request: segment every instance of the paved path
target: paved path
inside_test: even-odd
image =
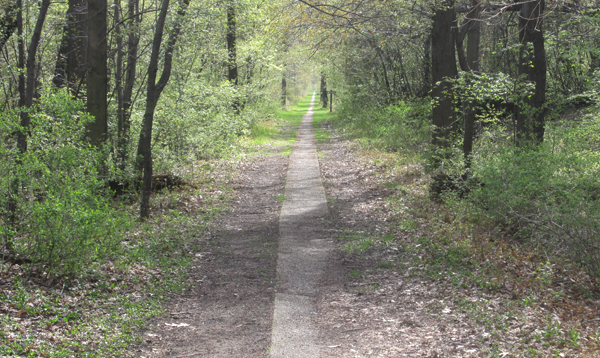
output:
[[[326,198],[322,183],[316,149],[315,137],[312,124],[312,116],[315,98],[313,94],[310,108],[304,116],[299,128],[296,142],[290,158],[284,201],[279,222],[280,237],[277,264],[277,291],[275,299],[270,358],[296,358],[305,357],[316,358],[320,356],[319,347],[317,343],[318,332],[314,323],[316,316],[315,300],[332,246],[331,242],[324,239],[324,219],[328,213]]]

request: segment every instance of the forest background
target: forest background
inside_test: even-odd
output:
[[[362,145],[401,155],[396,165],[414,167],[431,177],[429,188],[433,200],[445,201],[468,226],[491,222],[510,242],[569,260],[597,282],[600,272],[600,204],[598,87],[600,79],[600,15],[596,1],[555,1],[533,0],[519,2],[449,1],[358,1],[161,0],[70,0],[63,2],[20,0],[0,0],[0,40],[2,91],[0,95],[0,209],[2,253],[0,270],[14,289],[0,296],[6,303],[30,285],[69,287],[92,279],[103,283],[100,291],[111,288],[102,278],[111,267],[170,270],[180,265],[181,254],[194,251],[179,239],[202,231],[208,221],[223,208],[227,194],[206,178],[220,159],[243,154],[245,138],[255,136],[306,93],[316,90],[325,108],[333,98],[337,125],[360,140]],[[154,192],[191,183],[207,192],[196,217],[184,219]],[[26,298],[16,311],[28,310]]]

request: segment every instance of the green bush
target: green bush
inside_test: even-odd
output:
[[[341,125],[348,128],[358,136],[365,139],[368,144],[392,151],[411,151],[416,152],[426,146],[430,137],[430,112],[429,99],[425,100],[415,100],[410,102],[400,101],[396,104],[381,108],[368,108],[362,107],[357,104],[342,107],[337,118]]]
[[[488,217],[518,232],[520,237],[549,252],[564,254],[588,268],[590,272],[600,275],[600,178],[599,174],[600,164],[600,116],[596,114],[578,123],[555,123],[548,126],[545,142],[536,148],[518,148],[490,140],[480,141],[472,163],[473,174],[484,184],[472,193],[471,199]]]
[[[83,106],[81,102],[72,100],[66,92],[45,93],[40,99],[39,109],[31,112],[31,125],[28,140],[28,150],[22,154],[17,151],[14,137],[9,129],[15,129],[19,120],[16,112],[8,118],[2,133],[2,160],[0,200],[5,210],[10,195],[14,199],[17,207],[14,226],[7,221],[9,213],[5,211],[2,216],[2,237],[6,240],[11,240],[16,253],[31,261],[30,268],[45,272],[48,276],[77,275],[87,266],[111,254],[117,246],[129,220],[118,207],[113,206],[100,175],[103,167],[104,151],[89,146],[84,138],[85,126],[91,118],[82,112]]]
[[[123,228],[128,222],[121,214],[111,208],[108,201],[94,190],[94,183],[90,181],[81,181],[65,178],[65,182],[60,187],[60,191],[51,190],[40,202],[34,202],[25,208],[28,212],[27,227],[22,233],[21,239],[17,241],[16,249],[24,256],[33,259],[35,267],[51,276],[63,274],[76,275],[82,272],[86,266],[92,265],[102,259],[106,259],[117,254],[123,235]]]
[[[234,152],[240,138],[249,134],[252,126],[268,117],[275,112],[274,102],[240,96],[241,100],[244,104],[243,108],[239,114],[235,114],[231,106],[235,94],[230,86],[215,87],[199,82],[177,92],[168,91],[161,97],[161,101],[155,115],[155,127],[153,137],[153,156],[155,163],[155,172],[169,172],[178,166],[187,164],[191,161],[209,159],[226,156]]]

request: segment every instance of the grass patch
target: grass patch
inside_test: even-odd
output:
[[[390,269],[394,267],[394,263],[393,262],[389,262],[385,261],[387,262],[379,262],[378,264],[378,268],[383,269]]]
[[[364,273],[358,270],[352,270],[349,274],[350,277],[362,280],[364,277]]]
[[[313,114],[313,126],[315,133],[315,137],[317,142],[324,142],[329,140],[330,136],[330,132],[324,129],[321,129],[324,124],[329,121],[332,121],[334,115],[327,110],[329,109],[324,108],[315,108]],[[315,99],[316,107],[317,107],[318,103]]]
[[[312,94],[302,98],[298,103],[289,110],[278,110],[272,119],[257,123],[251,128],[250,136],[241,143],[246,147],[257,153],[263,152],[265,146],[275,146],[282,147],[278,154],[286,156],[290,154],[296,139],[297,133],[297,129],[301,122],[304,115],[310,106]]]
[[[338,239],[346,243],[343,244],[343,248],[346,253],[359,253],[367,250],[373,246],[374,242],[372,238],[366,233],[362,233],[348,232],[343,236]]]
[[[262,145],[266,144],[271,141],[278,135],[279,131],[278,132],[277,122],[273,120],[269,120],[255,124],[251,129],[251,133],[249,137],[248,144],[253,146]]]

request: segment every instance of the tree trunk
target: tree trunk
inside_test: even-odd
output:
[[[87,126],[87,136],[93,146],[98,146],[104,144],[107,138],[108,127],[107,108],[107,96],[108,84],[107,77],[108,73],[107,68],[107,0],[88,0],[88,44],[87,48],[88,56],[87,91],[87,105],[89,113],[96,119]]]
[[[481,0],[471,0],[472,10],[468,13],[467,17],[469,20],[469,25],[467,33],[467,63],[470,69],[475,72],[479,71],[480,53],[481,24],[480,18],[481,10]]]
[[[8,195],[7,206],[7,219],[10,229],[5,236],[4,246],[8,252],[14,252],[13,239],[14,235],[16,232],[17,221],[16,217],[17,205],[17,197],[19,185],[19,181],[18,177],[14,177],[11,181]],[[16,18],[18,35],[17,43],[18,53],[18,69],[25,69],[25,55],[23,33],[22,0],[17,0],[17,20]],[[25,107],[26,92],[25,83],[25,70],[20,70],[18,78],[19,105],[20,109]],[[18,136],[17,147],[18,151],[22,153],[24,152],[19,142],[21,133],[19,131]],[[22,161],[18,157],[15,164],[21,165]],[[24,147],[26,147],[26,136],[25,139],[25,143]]]
[[[124,60],[121,15],[121,0],[114,0],[114,16],[113,14],[116,46],[117,53],[116,54],[115,90],[117,102],[117,158],[120,159],[120,143],[122,135],[123,122],[124,118],[123,114],[124,102],[124,96],[122,82],[123,84],[123,64]],[[117,165],[121,166],[122,163],[117,159]]]
[[[125,82],[123,88],[122,105],[118,109],[117,115],[118,119],[118,131],[117,135],[118,141],[118,151],[119,165],[121,170],[125,170],[125,164],[127,160],[127,143],[129,142],[131,109],[137,66],[137,57],[139,38],[139,25],[140,21],[138,0],[128,0],[128,21],[127,62],[127,67],[125,75]]]
[[[320,93],[320,97],[322,104],[323,108],[327,108],[328,106],[328,94],[327,89],[326,78],[325,74],[321,75]]]
[[[388,73],[384,57],[381,49],[379,46],[375,46],[375,49],[377,53],[380,60],[383,72],[383,77],[386,88],[387,98],[386,104],[393,102],[393,95],[392,90],[388,76]]]
[[[431,66],[431,34],[428,34],[423,44],[424,55],[423,56],[423,81],[420,95],[423,97],[427,96],[432,89]]]
[[[42,0],[38,17],[35,27],[33,31],[27,54],[26,67],[26,77],[24,85],[24,97],[20,101],[21,107],[30,108],[33,104],[34,95],[36,83],[36,78],[35,74],[36,66],[36,58],[37,52],[41,38],[41,35],[47,12],[50,5],[50,0]],[[30,124],[30,116],[28,111],[21,111],[21,124],[22,130],[19,130],[17,146],[20,152],[23,153],[27,151],[27,141],[28,131]]]
[[[517,145],[521,146],[530,143],[537,144],[543,141],[545,125],[545,115],[544,111],[546,82],[546,72],[547,68],[545,50],[544,38],[542,26],[545,0],[533,0],[522,4],[519,22],[521,48],[520,53],[519,74],[524,80],[535,83],[534,95],[524,98],[518,107],[516,116],[517,120],[516,137]]]
[[[67,72],[67,55],[69,51],[68,44],[68,39],[69,35],[68,24],[66,24],[63,29],[63,33],[60,44],[57,56],[54,73],[53,81],[53,85],[58,88],[62,88],[66,86],[67,82],[66,78]]]
[[[282,107],[285,108],[287,103],[287,83],[285,75],[285,72],[282,79]]]
[[[467,50],[466,63],[470,71],[476,72],[479,71],[479,51],[481,26],[479,19],[481,11],[481,0],[472,0],[471,3],[472,7],[471,11],[467,14],[468,24],[467,37],[468,35],[467,46]],[[468,167],[470,164],[470,155],[472,152],[474,136],[475,113],[474,106],[474,101],[471,97],[464,105],[464,129],[463,152]]]
[[[237,91],[238,81],[237,53],[236,44],[236,27],[235,4],[235,0],[229,0],[227,8],[227,34],[226,36],[228,52],[228,79]],[[235,113],[239,115],[240,107],[239,100],[236,93],[234,93],[233,108]]]
[[[456,25],[456,18],[453,6],[454,2],[452,0],[443,2],[444,8],[435,11],[434,20],[432,30],[432,69],[433,89],[432,93],[436,102],[433,108],[433,120],[434,130],[432,140],[432,144],[439,148],[448,148],[451,144],[451,135],[455,128],[455,117],[451,84],[446,80],[457,77],[458,71],[456,65],[454,35],[453,29]]]
[[[84,84],[85,73],[87,66],[87,0],[69,0],[69,5],[66,16],[66,22],[55,68],[55,74],[53,82],[56,87],[60,87],[68,86],[74,96],[78,96]]]
[[[401,52],[397,52],[397,60],[399,64],[401,73],[402,81],[403,79],[404,85],[403,92],[407,94],[408,96],[412,97],[413,93],[411,87],[411,86],[404,64],[403,57]]]
[[[171,74],[173,53],[174,47],[180,32],[183,20],[189,4],[189,0],[181,0],[180,7],[177,14],[173,28],[166,45],[162,73],[160,79],[156,82],[158,67],[160,50],[163,36],[165,21],[168,12],[169,0],[163,0],[160,13],[156,25],[148,71],[148,77],[146,107],[143,120],[143,124],[139,140],[137,157],[142,159],[139,165],[143,171],[143,178],[140,211],[140,219],[145,220],[149,217],[150,211],[149,201],[151,192],[152,176],[153,167],[152,164],[152,154],[151,147],[154,112],[159,99],[162,92],[169,80]]]

